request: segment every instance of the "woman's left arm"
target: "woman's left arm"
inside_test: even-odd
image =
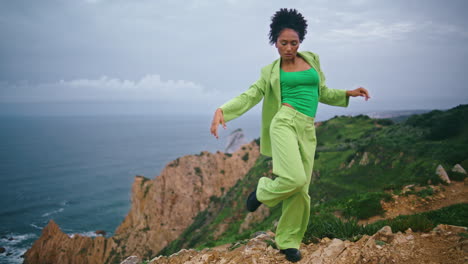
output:
[[[361,87],[358,88],[353,90],[350,90],[346,91],[346,96],[350,97],[356,97],[358,96],[365,97],[366,102],[370,97],[368,92],[365,88]]]

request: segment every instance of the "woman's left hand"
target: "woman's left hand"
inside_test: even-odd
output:
[[[368,91],[364,88],[363,87],[359,87],[359,88],[352,90],[350,90],[346,91],[346,95],[349,96],[355,97],[360,96],[365,97],[366,102],[370,97]]]

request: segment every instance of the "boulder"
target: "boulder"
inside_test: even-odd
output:
[[[451,182],[446,171],[445,170],[442,166],[443,165],[438,165],[437,170],[436,168],[436,173],[443,182],[450,184]]]
[[[432,231],[438,234],[448,235],[462,233],[467,232],[467,227],[451,225],[442,224],[438,224]]]
[[[98,235],[106,236],[106,232],[103,230],[97,230],[94,232]]]
[[[371,237],[375,240],[379,240],[388,243],[392,242],[392,241],[394,238],[394,234],[393,234],[390,226],[384,226],[376,233]]]
[[[335,259],[342,253],[345,248],[345,244],[342,240],[334,238],[331,242],[324,250],[323,254],[326,258],[331,259]]]
[[[463,167],[459,164],[456,164],[452,169],[453,172],[459,172],[457,173],[467,174],[467,173]]]
[[[368,152],[364,152],[363,156],[359,163],[359,165],[365,166],[365,165],[369,164],[369,161]]]

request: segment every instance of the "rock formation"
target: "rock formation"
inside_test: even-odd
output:
[[[93,238],[75,234],[72,238],[62,232],[57,224],[51,219],[47,226],[42,231],[42,235],[25,254],[25,258],[24,263],[28,264],[43,263],[106,263],[106,260],[114,258],[114,252],[117,244],[114,238],[105,238],[100,236]]]
[[[235,130],[228,136],[227,143],[225,151],[227,153],[232,153],[236,151],[243,145],[247,143],[245,136],[241,128]]]
[[[459,172],[457,173],[467,174],[467,173],[463,167],[459,164],[456,164],[452,169],[453,172]]]
[[[149,259],[182,233],[184,229],[192,223],[195,216],[207,207],[212,196],[219,197],[249,171],[259,156],[259,149],[255,142],[245,145],[233,154],[203,152],[197,155],[190,155],[179,158],[167,164],[159,176],[152,180],[136,175],[132,188],[132,205],[130,211],[116,231],[114,236],[107,238],[100,236],[93,238],[76,235],[71,238],[60,230],[58,226],[52,221],[44,228],[41,236],[25,254],[25,263],[78,263],[101,264],[114,262],[132,255]]]
[[[451,182],[446,171],[445,170],[442,166],[443,165],[438,165],[438,167],[436,169],[436,173],[443,182],[450,184]]]
[[[364,166],[370,163],[369,162],[368,152],[364,152],[363,156],[360,162],[359,161],[359,165],[363,165]]]

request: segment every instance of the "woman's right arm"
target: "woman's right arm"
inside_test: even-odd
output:
[[[222,110],[223,109],[219,108],[217,109],[216,109],[212,122],[210,130],[211,134],[215,136],[218,140],[218,132],[217,134],[218,125],[221,124],[225,130],[226,128],[226,126]]]
[[[221,106],[215,111],[210,131],[217,139],[218,137],[217,129],[220,124],[226,129],[226,125],[225,123],[240,116],[247,111],[260,102],[264,95],[266,81],[262,77],[251,85],[249,89],[238,96],[230,100]]]

